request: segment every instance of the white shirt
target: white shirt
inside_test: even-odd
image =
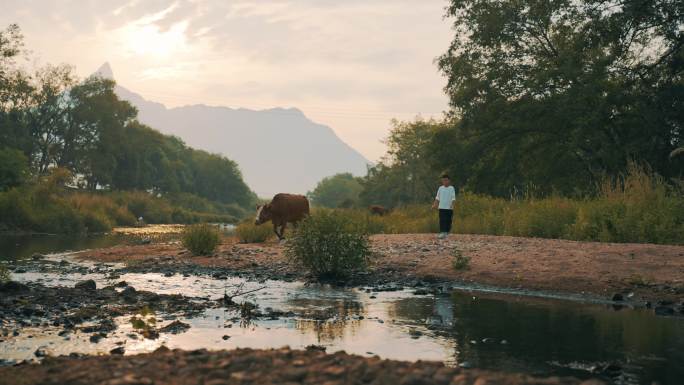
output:
[[[456,197],[455,188],[452,186],[444,187],[446,186],[440,186],[437,192],[436,198],[435,199],[439,201],[439,209],[452,209],[452,204]]]

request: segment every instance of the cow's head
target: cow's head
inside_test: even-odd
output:
[[[269,204],[259,205],[256,206],[256,212],[255,225],[260,225],[271,220],[272,215],[271,211],[271,207],[270,202]]]

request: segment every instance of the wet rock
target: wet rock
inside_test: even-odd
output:
[[[123,355],[125,352],[125,348],[122,346],[120,346],[115,348],[111,350],[110,349],[110,354],[115,355]]]
[[[94,280],[91,279],[78,282],[74,287],[81,290],[92,291],[96,290],[96,284]]]
[[[484,338],[480,341],[482,341],[482,343],[489,344],[495,343],[497,340],[493,338]]]
[[[458,366],[465,369],[472,368],[472,364],[471,363],[467,361],[464,361],[460,363],[459,362]]]
[[[424,289],[418,289],[413,292],[414,295],[427,295],[429,294],[428,290]]]
[[[39,358],[46,357],[48,354],[44,347],[39,347],[34,353],[35,356]]]
[[[616,302],[620,301],[624,301],[624,297],[623,294],[619,293],[613,294],[612,301],[616,301]]]
[[[229,335],[223,335],[222,338],[223,340],[227,340],[231,338]]]
[[[124,290],[119,293],[126,301],[127,302],[136,302],[137,298],[137,293],[136,289],[130,286],[127,286]]]
[[[89,337],[89,341],[92,343],[98,343],[101,339],[105,337],[106,335],[103,336],[102,334],[94,334]]]
[[[31,259],[35,261],[36,260],[41,260],[46,258],[46,256],[42,254],[38,253],[34,253],[31,257]]]
[[[13,281],[9,281],[4,283],[0,283],[0,292],[5,293],[18,293],[30,291],[30,289],[27,285],[17,282]]]
[[[159,329],[159,332],[163,333],[178,334],[182,333],[186,331],[191,327],[189,324],[176,320],[171,323],[170,324]]]
[[[423,334],[422,332],[416,329],[410,329],[409,332],[410,337],[414,339],[416,339],[420,338]]]
[[[125,281],[121,281],[117,283],[114,286],[114,287],[119,288],[123,288],[128,286],[128,283]]]
[[[661,316],[667,316],[674,315],[674,310],[672,307],[666,306],[656,306],[654,310],[655,314]]]
[[[617,363],[608,363],[608,364],[596,366],[592,370],[593,373],[611,377],[619,377],[622,371],[622,366]]]
[[[316,345],[312,344],[305,347],[305,350],[310,351],[319,351],[324,352],[326,351],[326,347],[320,345]]]

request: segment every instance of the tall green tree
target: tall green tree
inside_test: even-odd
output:
[[[434,138],[437,132],[447,127],[447,123],[434,120],[424,120],[418,119],[411,122],[392,121],[393,126],[386,141],[388,149],[387,153],[379,163],[370,169],[363,181],[364,189],[361,194],[361,200],[365,205],[377,204],[392,207],[403,204],[429,202],[434,193],[439,176],[447,167],[439,163],[436,157],[437,149],[441,148],[441,142],[433,146]]]
[[[356,206],[359,202],[359,195],[363,188],[358,178],[349,173],[341,173],[322,179],[317,185],[314,190],[307,194],[312,201],[314,205],[332,208]]]
[[[19,186],[24,183],[29,174],[28,164],[28,160],[20,150],[8,148],[0,148],[0,191],[5,191],[10,188]]]
[[[684,164],[682,159],[669,159],[668,154],[682,143],[684,119],[684,7],[682,1],[666,0],[639,1],[569,0],[535,1],[452,0],[447,12],[454,22],[455,36],[447,52],[438,59],[439,67],[449,80],[445,89],[450,99],[452,114],[461,120],[449,130],[453,140],[465,144],[458,155],[445,153],[444,164],[467,161],[471,166],[467,186],[476,191],[506,196],[514,188],[533,186],[543,192],[557,191],[571,194],[579,187],[585,189],[601,176],[623,172],[631,160],[646,162],[657,172],[671,177],[680,175]]]

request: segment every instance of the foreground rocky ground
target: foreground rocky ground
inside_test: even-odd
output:
[[[133,356],[71,357],[48,358],[41,365],[27,364],[11,367],[0,367],[0,384],[26,385],[31,384],[68,384],[145,385],[160,384],[179,385],[202,384],[206,385],[293,384],[340,385],[344,384],[411,385],[431,384],[440,385],[484,385],[488,384],[507,385],[572,385],[576,384],[597,385],[602,383],[596,380],[582,381],[572,378],[538,378],[521,374],[496,373],[471,369],[448,368],[437,362],[404,362],[360,357],[340,352],[328,354],[316,349],[297,351],[286,348],[275,350],[238,349],[230,351],[209,352],[205,350],[192,351],[170,350],[162,347],[153,353]]]
[[[677,313],[679,304],[684,300],[684,246],[641,244],[621,244],[479,235],[452,235],[446,240],[437,240],[433,234],[400,234],[396,235],[375,235],[371,237],[374,254],[369,272],[356,278],[356,285],[382,285],[393,283],[408,286],[441,283],[481,284],[497,287],[583,295],[609,299],[622,300],[672,308],[661,310],[666,313]],[[289,263],[283,253],[283,246],[274,242],[259,244],[240,244],[233,239],[227,239],[212,257],[192,257],[177,243],[117,247],[81,252],[78,258],[103,262],[125,262],[129,271],[198,272],[205,270],[217,274],[241,274],[263,279],[307,279],[302,269]],[[457,270],[452,267],[455,252],[470,258],[468,269]]]

